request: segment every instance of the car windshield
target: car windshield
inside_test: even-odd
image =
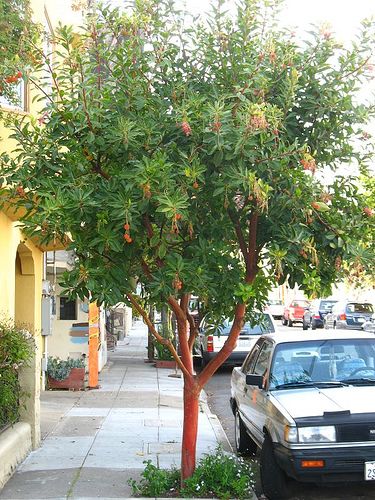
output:
[[[249,322],[246,323],[241,331],[240,335],[261,335],[264,333],[274,333],[275,331],[274,326],[269,314],[263,313],[265,314],[258,314],[255,319],[255,324],[252,324]],[[218,329],[217,333],[218,335],[227,336],[229,335],[233,322],[227,319]]]
[[[358,385],[367,384],[375,385],[375,337],[367,339],[361,338],[316,340],[282,343],[276,346],[270,372],[270,389],[294,388],[299,385],[321,385],[327,387],[334,382]]]
[[[322,311],[329,311],[333,308],[331,307],[338,301],[322,301],[321,300],[319,309]]]
[[[349,303],[347,306],[347,312],[356,313],[366,313],[368,314],[373,312],[373,308],[371,304],[367,303]]]

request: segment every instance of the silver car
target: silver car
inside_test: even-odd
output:
[[[246,322],[240,333],[236,346],[226,361],[226,364],[237,365],[241,365],[243,361],[255,343],[262,334],[275,333],[276,329],[272,316],[268,313],[257,313],[253,323]],[[205,366],[210,360],[214,358],[221,349],[227,339],[231,329],[232,323],[231,319],[225,319],[221,325],[210,325],[204,321],[201,328],[198,341],[198,350],[201,357],[202,366]]]
[[[279,500],[288,496],[287,477],[309,482],[370,481],[375,488],[375,336],[371,333],[336,331],[327,333],[303,332],[263,336],[258,340],[241,367],[233,369],[231,380],[231,405],[235,418],[235,439],[237,451],[254,453],[260,447],[260,471],[263,490],[269,499]]]
[[[331,312],[328,312],[324,319],[324,327],[328,329],[330,328],[355,329],[363,330],[363,324],[368,320],[369,320],[374,312],[374,309],[371,303],[350,301],[344,300],[346,301],[340,301],[333,305]]]

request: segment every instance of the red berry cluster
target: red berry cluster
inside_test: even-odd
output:
[[[178,273],[176,273],[174,278],[172,282],[172,284],[173,288],[177,291],[182,289],[183,284],[179,277]]]
[[[17,194],[21,197],[25,197],[26,194],[24,188],[21,186],[17,186],[16,190]]]
[[[141,185],[141,186],[143,190],[144,197],[148,199],[151,197],[151,193],[150,184],[147,182]]]
[[[130,243],[133,241],[130,235],[130,224],[127,222],[126,222],[123,227],[125,230],[125,232],[123,236],[125,241],[125,242]]]
[[[186,136],[190,136],[192,132],[192,131],[191,127],[187,121],[183,121],[181,124],[181,128],[183,132]]]
[[[363,210],[363,212],[366,216],[371,217],[373,217],[374,213],[374,210],[369,207],[365,207]]]
[[[5,82],[10,84],[13,83],[17,83],[20,78],[21,80],[22,76],[22,72],[20,71],[19,70],[16,74],[12,75],[9,76],[5,78]]]
[[[314,158],[310,157],[309,158],[305,157],[306,158],[301,159],[300,162],[303,167],[304,170],[306,170],[310,171],[314,173],[316,169],[316,162]]]

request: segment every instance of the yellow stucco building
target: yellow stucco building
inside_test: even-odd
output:
[[[41,312],[42,282],[45,269],[43,251],[59,249],[51,247],[46,249],[37,242],[26,238],[18,221],[19,214],[12,205],[7,205],[0,213],[0,316],[14,319],[18,323],[24,324],[35,337],[36,352],[32,363],[20,373],[21,388],[27,393],[21,406],[21,417],[18,423],[0,433],[0,490],[17,466],[30,450],[39,446],[40,440],[40,401],[41,379],[41,354],[43,350],[43,338],[41,334]],[[53,33],[54,27],[59,22],[80,26],[83,13],[71,11],[71,0],[30,0],[33,13],[33,19],[43,27],[45,31]],[[31,90],[21,83],[19,89],[21,98],[19,106],[9,106],[4,100],[0,101],[0,106],[5,113],[18,113],[26,116],[29,114],[38,115],[37,104],[33,104]],[[11,152],[15,144],[9,137],[9,131],[0,121],[0,151]]]

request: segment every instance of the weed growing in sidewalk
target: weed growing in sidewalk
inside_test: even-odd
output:
[[[206,456],[200,460],[193,475],[185,481],[184,487],[180,489],[180,473],[177,469],[167,470],[159,469],[149,461],[144,462],[146,466],[142,474],[142,478],[138,483],[132,479],[127,482],[132,487],[134,495],[151,497],[160,496],[169,497],[192,498],[213,497],[221,499],[228,499],[232,498],[243,499],[252,498],[252,489],[255,483],[255,475],[252,464],[245,462],[242,458],[223,452],[219,447],[215,454]]]

